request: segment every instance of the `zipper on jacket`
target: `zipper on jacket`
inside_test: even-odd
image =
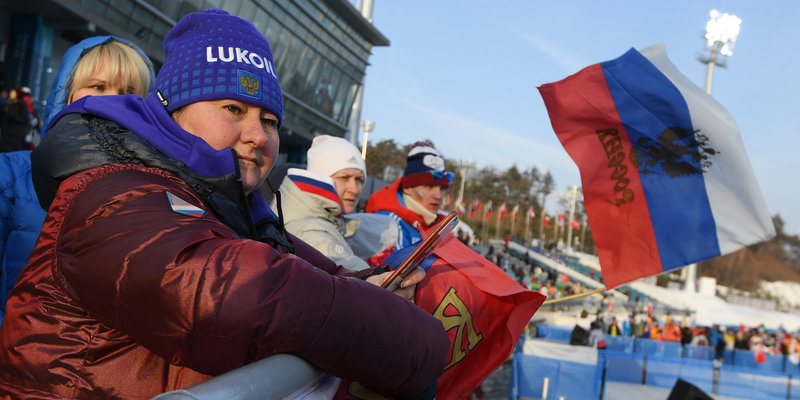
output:
[[[252,218],[250,210],[250,205],[244,190],[240,172],[240,167],[238,161],[238,155],[234,148],[230,148],[234,160],[236,185],[238,194],[240,201],[244,206],[245,217],[248,225],[248,229],[250,233],[250,237],[254,239],[258,239],[257,233]]]

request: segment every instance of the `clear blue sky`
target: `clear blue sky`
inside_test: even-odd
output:
[[[705,44],[702,36],[711,8],[742,17],[742,29],[726,68],[716,68],[712,95],[731,112],[738,124],[745,146],[771,215],[780,214],[786,222],[789,234],[800,234],[800,184],[800,128],[794,119],[800,111],[800,24],[796,23],[800,1],[679,1],[671,2],[629,1],[481,1],[375,0],[373,16],[375,26],[392,42],[389,47],[374,48],[367,74],[362,118],[377,123],[369,141],[391,138],[402,145],[430,137],[447,158],[474,160],[480,168],[491,165],[503,170],[515,164],[522,169],[532,166],[552,172],[560,193],[581,182],[578,170],[554,134],[536,86],[565,78],[586,66],[618,57],[633,46],[638,49],[664,42],[668,56],[683,74],[703,88],[705,81],[706,66],[697,60]]]

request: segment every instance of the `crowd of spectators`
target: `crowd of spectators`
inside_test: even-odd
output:
[[[662,314],[655,312],[652,300],[629,296],[626,304],[618,304],[619,299],[615,299],[613,292],[608,292],[600,304],[587,303],[596,316],[590,323],[590,344],[603,346],[604,338],[608,336],[625,336],[648,339],[678,342],[685,345],[710,346],[714,349],[714,359],[722,359],[725,351],[746,350],[754,352],[758,361],[765,354],[785,355],[793,364],[800,364],[800,331],[792,333],[782,328],[771,330],[762,325],[757,327],[737,326],[704,326],[694,323],[689,313],[684,314],[667,312]],[[513,257],[506,253],[496,250],[490,245],[486,254],[487,258],[503,269],[523,286],[538,291],[551,299],[555,299],[583,292],[587,290],[578,282],[571,280],[567,274],[551,270],[544,270],[526,253],[519,257]],[[581,316],[588,317],[589,311],[584,311]]]

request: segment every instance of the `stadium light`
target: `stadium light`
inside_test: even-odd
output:
[[[733,48],[736,40],[740,32],[742,19],[733,14],[723,13],[715,9],[710,11],[704,37],[706,39],[705,50],[709,52],[708,57],[704,54],[698,59],[707,65],[706,83],[705,86],[706,92],[710,94],[712,89],[714,66],[726,67],[727,58],[733,54]]]
[[[740,31],[742,19],[732,14],[722,13],[715,9],[709,12],[710,17],[707,23],[704,38],[706,39],[705,50],[710,51],[708,56],[703,55],[699,57],[699,60],[707,65],[707,72],[706,76],[705,89],[708,94],[712,94],[712,87],[714,66],[726,67],[727,58],[733,54],[733,47]],[[685,283],[684,288],[686,292],[696,292],[697,264],[693,263],[684,268]]]
[[[374,130],[375,122],[366,120],[360,120],[360,129],[364,134],[362,146],[362,158],[366,161],[366,153],[367,149],[368,137],[369,133]]]

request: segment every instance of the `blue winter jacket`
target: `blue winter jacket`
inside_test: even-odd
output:
[[[41,208],[31,180],[30,151],[0,153],[0,325],[5,312],[6,300],[17,279],[20,271],[25,267],[30,253],[33,249],[43,223],[46,211]],[[118,37],[110,36],[96,36],[84,40],[68,49],[63,57],[57,74],[54,80],[44,111],[41,135],[44,136],[46,128],[56,114],[64,108],[68,99],[68,82],[74,68],[81,57],[92,48],[111,40],[115,40],[130,45],[146,60],[151,76],[151,86],[155,81],[152,64],[145,54],[134,44]],[[150,91],[152,86],[145,91]]]

